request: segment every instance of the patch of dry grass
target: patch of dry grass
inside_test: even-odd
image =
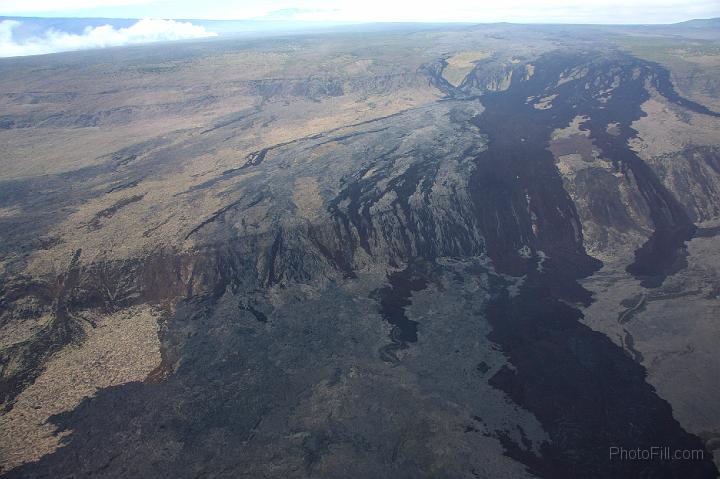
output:
[[[10,412],[0,416],[0,472],[6,471],[21,464],[36,460],[61,446],[62,438],[72,432],[65,431],[56,434],[55,427],[47,421],[50,416],[73,409],[85,398],[93,396],[98,389],[144,379],[161,362],[157,313],[149,307],[135,307],[108,316],[100,317],[95,328],[85,325],[87,337],[81,345],[69,345],[52,357],[47,363],[44,371],[35,382],[21,393]]]
[[[447,81],[454,86],[460,85],[466,76],[475,66],[475,62],[482,60],[489,57],[491,53],[483,51],[467,51],[454,54],[446,60],[447,65],[442,74]]]

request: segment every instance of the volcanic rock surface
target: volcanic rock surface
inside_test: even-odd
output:
[[[720,452],[720,306],[720,114],[717,101],[718,37],[704,30],[619,28],[488,25],[469,27],[411,27],[382,31],[206,41],[167,47],[136,47],[0,61],[0,384],[0,470],[5,477],[578,478],[716,478]],[[692,460],[619,461],[609,458],[610,447],[650,449],[653,445],[702,453]]]

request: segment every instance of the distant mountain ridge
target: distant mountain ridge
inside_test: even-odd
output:
[[[53,29],[75,34],[81,34],[86,27],[96,27],[104,25],[111,25],[116,28],[127,28],[139,20],[134,18],[72,17],[32,17],[0,16],[0,21],[11,20],[22,22],[14,31],[17,40],[40,35],[49,29]],[[292,30],[353,24],[349,22],[339,22],[335,23],[282,20],[252,20],[248,19],[232,20],[172,19],[181,22],[189,22],[203,27],[219,34],[224,34],[244,32],[257,32],[273,30]],[[711,28],[720,27],[720,17],[716,18],[696,19],[669,24],[658,24],[652,26],[670,26],[700,28]],[[512,24],[512,22],[494,22],[491,24]],[[397,22],[385,22],[382,24],[388,24]]]
[[[698,28],[716,28],[720,27],[720,16],[715,18],[703,19],[695,19],[677,23],[671,25]]]

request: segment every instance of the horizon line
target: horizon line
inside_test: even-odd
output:
[[[592,26],[668,26],[695,21],[720,20],[720,17],[699,18],[695,17],[684,20],[666,23],[607,23],[544,21],[533,22],[529,21],[469,21],[453,20],[436,22],[428,21],[377,20],[373,21],[349,20],[336,21],[318,20],[265,19],[256,17],[252,18],[179,18],[151,16],[140,17],[90,16],[40,15],[31,16],[6,14],[0,13],[0,18],[25,19],[63,19],[86,20],[130,20],[157,19],[189,22],[196,21],[219,22],[239,22],[272,23],[339,26],[346,25],[376,25],[380,24],[435,25],[448,25],[452,24],[463,25],[499,25],[503,24],[516,25],[543,25]]]

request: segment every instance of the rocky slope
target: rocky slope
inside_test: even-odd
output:
[[[114,73],[83,93],[70,86],[74,78],[107,71],[94,53],[55,55],[54,67],[75,63],[80,73],[63,71],[68,94],[38,97],[48,87],[39,64],[20,59],[6,76],[4,139],[11,148],[7,175],[0,184],[0,221],[3,236],[0,305],[2,464],[7,477],[75,476],[288,477],[716,477],[711,451],[718,446],[715,375],[720,358],[704,338],[713,333],[719,270],[714,265],[720,185],[717,151],[720,114],[677,93],[666,68],[601,42],[510,26],[376,35],[359,44],[350,36],[200,44],[168,55],[128,49]],[[692,461],[609,461],[609,447],[646,448],[658,445],[703,452]],[[181,97],[151,111],[131,105],[168,88],[168,79]],[[661,314],[653,309],[663,301],[678,310]],[[38,84],[21,88],[21,80],[32,73]],[[105,91],[119,81],[125,93]],[[670,377],[682,377],[682,387],[672,387]],[[691,311],[703,320],[680,320]]]

